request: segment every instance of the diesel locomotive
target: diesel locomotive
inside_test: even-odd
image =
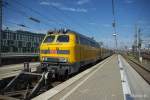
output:
[[[92,63],[96,62],[98,60],[103,59],[111,55],[112,52],[110,50],[103,48],[101,48],[98,42],[97,42],[92,38],[90,38],[86,36],[71,30],[56,30],[52,31],[49,31],[42,42],[40,46],[40,57],[41,67],[46,69],[47,70],[54,71],[52,72],[59,76],[66,75],[64,76],[69,75],[78,72],[81,67],[86,65]]]

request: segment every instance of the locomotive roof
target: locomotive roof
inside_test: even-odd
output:
[[[78,35],[87,39],[91,41],[96,42],[93,38],[88,37],[75,31],[68,29],[64,29],[56,30],[57,29],[48,31],[48,34],[56,34],[54,33],[67,34],[72,33]],[[98,43],[98,42],[97,41],[97,43]]]

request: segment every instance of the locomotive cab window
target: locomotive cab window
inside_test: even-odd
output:
[[[57,38],[57,42],[69,42],[69,36],[67,35],[59,35]]]
[[[50,43],[54,41],[55,37],[54,35],[49,35],[51,36],[48,36],[45,38],[44,43]]]

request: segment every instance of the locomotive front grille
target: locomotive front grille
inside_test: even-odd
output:
[[[57,58],[55,58],[43,57],[43,61],[46,62],[59,62],[59,59]]]
[[[43,62],[48,62],[52,63],[50,62],[54,63],[58,63],[59,62],[64,63],[68,62],[68,59],[66,58],[61,58],[63,57],[59,58],[55,58],[47,57],[43,57],[42,61],[43,59]]]

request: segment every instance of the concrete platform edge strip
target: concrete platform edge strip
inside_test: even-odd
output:
[[[118,63],[120,70],[121,80],[123,92],[124,98],[124,100],[133,100],[130,88],[128,80],[126,74],[124,70],[124,67],[121,60],[121,55],[118,55]]]
[[[101,65],[105,63],[110,60],[113,56],[112,56],[108,58],[103,61],[88,69],[75,76],[68,80],[55,87],[51,89],[36,97],[31,100],[47,100],[51,98],[66,88],[72,84],[80,79],[84,76],[86,75],[95,69],[96,69],[100,66],[98,65]]]

